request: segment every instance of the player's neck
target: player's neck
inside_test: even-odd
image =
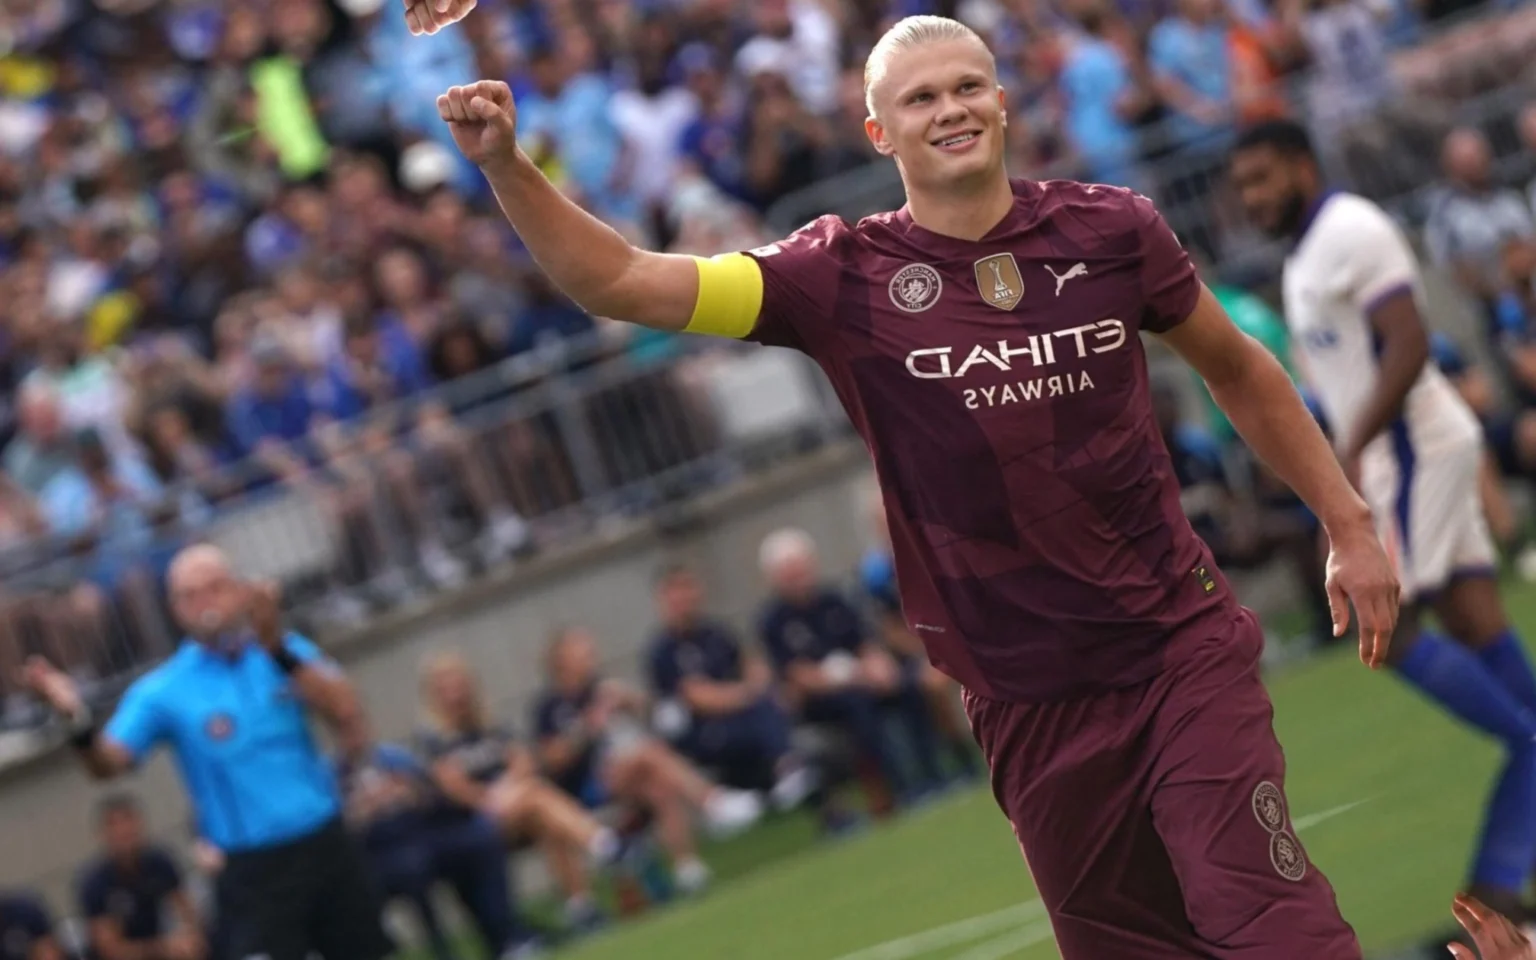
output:
[[[1005,218],[1012,209],[1014,198],[1012,187],[1006,175],[988,178],[981,184],[960,184],[949,190],[908,191],[907,209],[913,223],[933,233],[964,240],[980,240]]]

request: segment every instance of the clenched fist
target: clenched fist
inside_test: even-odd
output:
[[[434,34],[439,30],[462,19],[476,6],[477,0],[404,0],[405,14],[408,27],[413,35]]]
[[[509,86],[501,81],[481,81],[473,84],[453,87],[436,99],[440,117],[448,123],[456,144],[467,159],[479,166],[512,159],[516,153],[516,108]]]

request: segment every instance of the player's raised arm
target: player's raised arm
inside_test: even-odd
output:
[[[516,109],[509,87],[503,82],[485,81],[451,88],[436,104],[461,151],[485,173],[507,218],[543,271],[576,303],[593,315],[628,321],[663,330],[699,332],[741,337],[752,331],[762,302],[763,280],[756,264],[744,255],[730,255],[710,260],[642,251],[566,197],[542,173],[516,143]]]
[[[1328,577],[1328,591],[1336,635],[1342,635],[1349,622],[1348,601],[1353,601],[1358,618],[1362,661],[1375,668],[1384,663],[1397,615],[1399,584],[1378,539],[1369,508],[1351,485],[1326,439],[1279,362],[1263,346],[1237,328],[1208,289],[1203,288],[1189,317],[1163,334],[1164,340],[1202,376],[1213,398],[1251,448],[1320,518],[1331,542]]]

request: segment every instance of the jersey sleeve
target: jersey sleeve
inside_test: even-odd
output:
[[[148,753],[168,737],[169,729],[164,709],[159,700],[153,676],[131,684],[103,732],[104,736],[127,750],[135,764],[141,762]]]
[[[1141,328],[1154,333],[1164,333],[1179,325],[1192,313],[1200,295],[1201,283],[1189,257],[1171,228],[1148,198],[1132,193],[1131,200],[1141,252],[1141,279],[1143,306]]]
[[[733,337],[812,353],[835,300],[841,269],[833,250],[848,227],[841,219],[830,215],[817,220],[780,241],[749,251],[696,260],[699,268],[699,295],[687,331]]]
[[[1407,240],[1389,217],[1377,208],[1362,206],[1352,213],[1348,229],[1334,233],[1339,242],[1330,252],[1338,268],[1339,292],[1368,317],[1381,305],[1398,295],[1414,291],[1418,270],[1416,258]]]

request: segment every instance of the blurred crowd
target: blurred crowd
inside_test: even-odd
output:
[[[928,664],[900,616],[883,513],[871,509],[872,544],[853,576],[828,576],[811,535],[794,527],[776,530],[761,542],[759,566],[766,594],[749,643],[711,613],[701,577],[685,565],[666,565],[654,575],[654,617],[639,685],[605,674],[593,633],[577,624],[559,627],[546,639],[543,686],[522,724],[489,704],[473,665],[456,651],[432,651],[420,666],[421,722],[408,742],[368,744],[336,762],[349,827],[356,833],[382,893],[414,922],[415,935],[437,960],[462,957],[465,941],[440,914],[443,895],[452,893],[491,957],[519,960],[652,905],[704,892],[713,877],[701,851],[701,833],[720,840],[801,808],[828,838],[923,804],[957,785],[980,782],[980,757],[960,713],[958,687]],[[185,875],[174,852],[154,843],[135,798],[113,793],[98,803],[99,858],[81,866],[62,924],[38,896],[20,890],[0,892],[0,931],[7,957],[184,960],[225,959],[220,921],[222,852],[193,836],[194,869]],[[520,852],[542,864],[554,910],[533,909],[509,880],[508,856]]]
[[[1220,193],[1223,149],[1240,124],[1284,111],[1305,113],[1345,181],[1381,197],[1414,192],[1445,177],[1428,210],[1427,249],[1487,304],[1497,336],[1523,345],[1533,270],[1528,196],[1502,187],[1536,130],[1514,107],[1457,128],[1467,102],[1524,87],[1536,39],[1530,8],[1498,0],[1478,13],[1456,0],[487,0],[460,27],[411,38],[398,9],[382,0],[10,0],[0,12],[0,694],[0,718],[25,723],[30,707],[6,686],[25,652],[44,651],[86,681],[111,678],[164,653],[172,641],[159,584],[166,557],[191,532],[255,498],[299,493],[313,503],[337,558],[313,586],[329,617],[346,622],[532,552],[562,529],[546,519],[603,491],[605,510],[645,509],[635,484],[683,468],[719,443],[710,400],[678,358],[707,347],[586,316],[543,280],[499,216],[481,177],[456,154],[433,101],[446,86],[492,76],[514,85],[524,148],[576,200],[646,246],[701,253],[755,246],[785,211],[834,207],[818,185],[876,162],[863,136],[862,60],[883,27],[899,15],[930,11],[964,18],[992,42],[1009,100],[1012,170],[1130,184],[1155,196],[1192,249],[1218,262],[1243,238]],[[1536,462],[1536,435],[1510,425],[1506,467]]]

